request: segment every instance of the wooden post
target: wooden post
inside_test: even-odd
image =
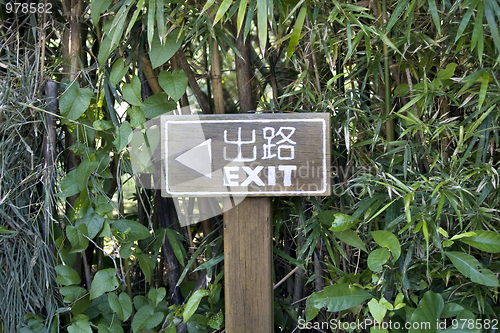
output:
[[[225,283],[225,332],[230,333],[273,333],[273,295],[272,272],[272,234],[271,197],[247,197],[237,206],[229,210],[224,209],[224,261]],[[224,205],[231,207],[230,199],[225,199]]]

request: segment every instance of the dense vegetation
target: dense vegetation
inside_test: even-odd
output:
[[[331,114],[333,195],[329,197],[273,198],[275,332],[330,331],[322,323],[350,323],[373,319],[386,326],[351,326],[344,331],[365,332],[493,332],[498,330],[500,253],[499,214],[499,116],[500,6],[496,0],[423,1],[419,0],[339,2],[284,0],[215,1],[115,0],[63,0],[34,13],[13,10],[11,1],[0,1],[0,332],[220,332],[224,331],[223,240],[221,216],[182,228],[176,218],[173,199],[162,198],[152,171],[158,164],[136,175],[127,145],[134,129],[147,134],[148,122],[167,111],[189,106],[200,113],[277,112],[327,112]],[[157,150],[158,142],[147,142],[148,148]],[[431,328],[416,327],[425,321],[432,324]]]

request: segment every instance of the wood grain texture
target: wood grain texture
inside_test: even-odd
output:
[[[271,236],[271,198],[265,197],[245,198],[240,204],[224,213],[224,261],[225,283],[225,329],[227,333],[273,333],[272,245]],[[230,199],[226,199],[223,205],[231,207]]]
[[[165,190],[167,194],[182,196],[224,196],[228,195],[261,196],[289,195],[302,196],[330,195],[331,191],[330,176],[330,115],[325,113],[227,115],[195,116],[167,116],[162,119],[162,135],[163,159],[166,163]],[[210,147],[211,161],[207,161],[208,154],[196,154],[185,161],[180,157],[192,148],[204,144]],[[207,163],[211,165],[202,169],[211,171],[211,175],[203,177],[196,167]],[[185,167],[188,163],[196,168]],[[252,179],[249,172],[254,172]]]

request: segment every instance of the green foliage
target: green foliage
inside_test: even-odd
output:
[[[27,315],[20,332],[32,332],[50,329],[71,332],[175,332],[178,325],[186,325],[189,331],[224,330],[223,259],[220,224],[179,228],[174,220],[161,225],[159,191],[150,191],[162,167],[151,159],[161,142],[159,131],[145,122],[185,105],[182,96],[187,92],[189,104],[210,105],[216,99],[211,90],[214,70],[211,59],[220,52],[225,111],[238,112],[241,70],[235,70],[235,57],[245,56],[252,76],[245,84],[251,85],[258,111],[329,112],[331,116],[333,195],[323,198],[274,198],[273,228],[276,331],[293,332],[299,319],[317,322],[339,317],[346,322],[373,318],[377,321],[446,323],[442,331],[459,332],[448,324],[453,320],[489,320],[498,313],[498,272],[500,245],[498,202],[498,129],[500,37],[498,29],[500,10],[496,0],[480,0],[450,2],[430,1],[321,2],[252,0],[248,1],[166,2],[162,0],[119,1],[91,0],[90,19],[81,24],[85,46],[78,58],[62,59],[63,47],[70,44],[65,33],[52,33],[46,46],[57,59],[44,57],[46,75],[60,83],[57,162],[49,168],[34,152],[41,151],[46,129],[36,127],[45,121],[44,102],[33,98],[39,73],[19,72],[29,61],[18,61],[10,44],[2,53],[0,100],[2,137],[0,153],[5,164],[1,178],[3,206],[0,227],[1,270],[0,282],[18,293],[13,299],[27,302],[15,316],[0,307],[4,331],[12,331],[27,310],[37,312],[45,302],[35,277],[22,289],[12,272],[27,276],[39,268],[47,286],[54,281],[60,285],[60,312],[48,311],[46,318],[33,313]],[[51,168],[58,173],[50,190],[35,184]],[[143,149],[135,157],[125,146],[137,138]],[[183,202],[194,218],[201,202],[194,199]],[[60,27],[70,26],[70,12],[53,18]],[[38,254],[50,264],[53,251],[55,268],[41,269]],[[38,226],[48,225],[50,238],[42,242]],[[194,289],[200,275],[208,281],[201,289]],[[8,81],[21,76],[32,83]],[[409,330],[438,332],[437,328]],[[243,49],[238,35],[247,43]]]

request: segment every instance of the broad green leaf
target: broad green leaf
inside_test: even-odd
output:
[[[64,296],[65,296],[63,300],[65,303],[71,303],[75,301],[84,295],[88,293],[89,292],[85,289],[79,286],[71,285],[69,285],[64,287],[60,288],[60,293]]]
[[[290,58],[294,51],[299,41],[301,34],[302,29],[305,19],[307,12],[307,5],[303,5],[298,15],[293,28],[288,46],[287,53],[287,58]]]
[[[60,97],[59,106],[61,114],[64,117],[71,120],[76,120],[86,111],[90,104],[91,99],[93,95],[92,89],[86,88],[81,89],[79,83],[75,80]]]
[[[125,66],[125,60],[122,58],[118,58],[115,62],[112,67],[109,79],[109,81],[112,86],[116,86],[121,80],[127,72],[129,68],[129,66]]]
[[[122,321],[126,321],[130,316],[132,312],[132,302],[129,295],[125,292],[123,292],[118,296],[114,293],[108,294],[108,300],[110,308],[115,312]]]
[[[117,130],[116,137],[113,143],[115,145],[117,152],[121,152],[127,145],[129,143],[129,139],[131,139],[132,129],[128,121],[124,121],[121,125]]]
[[[257,0],[257,22],[258,36],[261,53],[265,55],[265,49],[267,41],[267,24],[268,8],[268,4],[267,0]]]
[[[115,290],[119,285],[119,283],[116,274],[116,270],[113,268],[109,268],[107,269],[103,269],[98,271],[95,275],[93,280],[91,284],[90,297],[91,300],[96,298],[102,295],[107,292]]]
[[[190,297],[185,306],[183,314],[183,321],[186,322],[188,321],[198,308],[199,304],[200,303],[202,298],[209,295],[209,294],[208,290],[202,289],[198,289],[200,290],[195,291]]]
[[[70,253],[76,253],[84,251],[89,246],[89,240],[83,235],[87,235],[87,228],[85,224],[81,224],[77,227],[71,226],[71,225],[66,228],[66,234],[72,246]]]
[[[446,256],[450,259],[455,267],[464,275],[469,278],[474,282],[484,285],[488,286],[495,287],[499,286],[498,279],[494,273],[488,269],[483,266],[479,261],[472,256],[466,253],[455,251],[448,251],[450,252],[445,252]]]
[[[113,222],[111,226],[112,229],[116,228],[123,234],[127,234],[127,241],[130,242],[147,238],[151,235],[148,229],[143,225],[135,221],[123,219],[121,219]]]
[[[131,127],[136,128],[141,128],[142,126],[146,121],[146,119],[144,113],[141,108],[136,106],[133,106],[128,109],[127,110],[127,114],[130,118],[130,123]]]
[[[92,330],[89,323],[88,318],[83,318],[86,316],[80,315],[82,318],[80,318],[68,327],[68,333],[92,333]]]
[[[500,234],[496,232],[492,231],[479,230],[474,232],[476,234],[469,237],[461,238],[460,241],[463,242],[480,250],[492,253],[500,253]]]
[[[184,260],[185,254],[181,245],[178,240],[181,236],[175,231],[171,229],[166,229],[166,234],[173,251],[176,257],[180,264],[184,266]]]
[[[95,121],[94,121],[92,125],[93,128],[99,131],[105,131],[114,127],[113,122],[111,121],[107,121],[100,119]]]
[[[114,207],[113,206],[110,202],[107,196],[102,195],[95,197],[95,213],[100,214],[105,214],[110,212],[113,211]]]
[[[80,277],[76,271],[71,267],[66,265],[59,265],[54,267],[57,274],[57,276],[55,280],[56,282],[62,285],[66,285],[79,284],[81,281]]]
[[[341,283],[339,284],[331,285],[324,288],[324,290],[320,292],[314,292],[307,300],[306,317],[306,321],[311,321],[319,312],[321,308],[326,307],[328,312],[337,312],[345,310],[358,305],[367,300],[373,298],[373,296],[363,289],[346,283]]]
[[[334,231],[333,233],[338,239],[347,244],[360,249],[364,251],[364,252],[368,252],[365,247],[364,243],[363,242],[355,231],[348,229],[341,231]]]
[[[157,288],[153,287],[149,290],[148,294],[148,298],[153,302],[153,306],[156,308],[161,301],[165,298],[166,294],[166,289],[163,287]]]
[[[473,231],[468,231],[470,232],[467,232],[459,234],[453,236],[450,240],[457,240],[462,238],[466,238],[478,235]]]
[[[218,330],[220,329],[223,323],[224,319],[224,315],[222,311],[221,311],[216,314],[210,317],[209,321],[208,323],[211,328]]]
[[[156,68],[163,64],[171,58],[177,51],[181,45],[183,40],[183,35],[179,39],[178,36],[180,30],[176,29],[167,35],[165,39],[163,44],[160,42],[159,37],[155,34],[152,41],[151,46],[151,50],[149,53],[150,60],[153,68]]]
[[[336,212],[333,215],[334,218],[330,228],[329,229],[329,230],[334,231],[342,231],[350,228],[359,222],[361,221],[352,219],[350,215],[345,214]],[[324,211],[319,214],[320,219],[323,219],[322,218],[326,220],[327,216],[331,214],[324,215],[321,213],[331,212],[333,211]]]
[[[232,2],[232,0],[223,0],[221,4],[220,5],[215,17],[214,21],[212,25],[213,26],[220,20],[227,11],[229,8]]]
[[[173,101],[169,101],[169,98],[167,94],[162,92],[163,93],[158,93],[151,96],[147,98],[144,102],[144,106],[141,107],[145,117],[149,119],[155,118],[165,113],[176,109],[177,103]]]
[[[91,3],[90,7],[91,17],[93,24],[96,25],[100,19],[100,15],[106,11],[112,2],[112,0],[92,0]]]
[[[401,251],[400,243],[397,237],[391,232],[384,230],[380,230],[378,231],[374,231],[371,233],[374,239],[377,244],[390,250],[393,256],[393,264],[400,257]]]
[[[367,304],[369,308],[369,310],[373,317],[378,323],[382,323],[384,319],[385,315],[387,311],[386,307],[380,303],[374,298],[372,298]]]
[[[457,64],[455,63],[450,63],[448,64],[447,64],[446,68],[440,70],[437,75],[437,79],[442,80],[446,80],[451,78],[452,77],[453,77]]]
[[[188,77],[182,69],[178,68],[171,73],[167,71],[163,71],[159,73],[158,80],[159,84],[168,95],[175,101],[179,100],[186,91],[188,84]]]
[[[69,197],[73,195],[78,194],[82,191],[83,191],[83,188],[80,188],[79,182],[77,181],[79,174],[78,176],[78,171],[79,170],[75,169],[67,173],[64,177],[61,182],[61,192],[56,194],[57,197]]]
[[[435,293],[431,291],[427,291],[424,295],[422,299],[419,303],[417,308],[411,316],[411,323],[418,323],[410,328],[410,333],[416,333],[420,332],[431,333],[436,333],[439,331],[436,324],[440,318],[441,313],[444,307],[444,302],[441,295]],[[430,330],[428,326],[425,329],[422,323],[430,323]]]
[[[134,75],[131,80],[131,84],[124,84],[122,89],[123,97],[126,101],[132,105],[137,106],[142,106],[143,104],[141,94],[141,83],[140,79],[136,76]]]
[[[385,248],[378,248],[369,254],[367,263],[370,270],[375,271],[373,272],[378,272],[382,270],[384,264],[389,260],[390,256],[390,251]]]
[[[154,308],[152,304],[148,304],[140,308],[134,316],[132,323],[132,331],[135,333],[139,332],[142,329],[151,329],[157,326],[162,322],[164,318],[164,314],[161,312],[154,312]]]
[[[80,219],[79,219],[75,222],[75,226],[77,227],[82,223],[86,225],[87,229],[87,236],[92,239],[101,231],[105,219],[98,214],[94,212],[92,208],[90,208],[92,207],[88,208],[86,213],[84,217]]]

